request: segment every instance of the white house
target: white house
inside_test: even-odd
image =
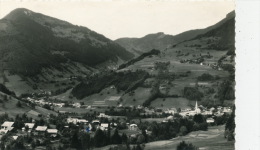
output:
[[[58,132],[58,130],[56,129],[47,129],[47,133],[52,137],[56,137]]]
[[[81,107],[81,104],[79,103],[75,103],[71,105],[74,107],[79,108]]]
[[[37,128],[35,130],[38,135],[41,135],[45,133],[47,129],[47,126],[37,126]]]
[[[200,114],[204,115],[212,115],[212,111],[205,111]]]
[[[209,123],[214,123],[216,121],[212,118],[207,118],[206,122]]]
[[[167,114],[174,114],[176,112],[174,110],[170,109],[165,111],[163,111]]]
[[[109,124],[107,123],[101,123],[100,127],[99,128],[103,131],[108,130],[108,128]]]
[[[1,126],[0,133],[7,133],[7,132],[12,130],[13,128],[13,126],[14,122],[5,121]]]
[[[78,119],[77,122],[80,123],[87,124],[89,122],[85,119]]]
[[[135,124],[130,124],[129,129],[130,130],[134,130],[135,132],[138,128],[139,127]]]
[[[68,119],[67,117],[67,123],[70,123],[77,124],[78,120],[78,118],[73,118],[69,117]]]
[[[98,120],[93,120],[92,123],[95,124],[100,124],[100,121]]]
[[[223,109],[223,113],[232,113],[232,109],[231,109],[228,107],[224,107]]]
[[[65,103],[53,103],[54,106],[60,107],[60,108],[65,106]]]
[[[109,116],[104,113],[100,113],[99,116],[96,117],[100,118],[109,118]]]

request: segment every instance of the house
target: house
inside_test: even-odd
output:
[[[209,123],[214,123],[216,121],[212,118],[207,118],[206,122]]]
[[[25,123],[25,127],[22,128],[23,131],[25,131],[26,127],[28,127],[28,131],[26,132],[31,132],[35,125],[35,123]]]
[[[200,114],[204,115],[212,115],[212,111],[205,111]]]
[[[37,126],[37,128],[35,130],[37,135],[42,135],[46,132],[47,128],[47,126]]]
[[[164,111],[166,114],[174,114],[175,112],[175,110],[171,109]]]
[[[141,105],[138,105],[137,108],[138,109],[142,109],[145,108]]]
[[[228,107],[224,107],[223,109],[223,113],[232,113],[232,109],[231,109]]]
[[[81,104],[79,103],[75,103],[71,105],[74,107],[79,108],[81,107]]]
[[[89,122],[85,119],[78,119],[77,121],[78,123],[87,124]]]
[[[12,136],[13,140],[17,140],[18,136]]]
[[[77,124],[78,120],[78,118],[69,118],[71,117],[67,118],[67,123],[70,123]]]
[[[136,131],[138,128],[139,127],[135,124],[130,124],[129,126],[129,130],[131,130]]]
[[[100,121],[98,120],[94,120],[93,119],[92,124],[100,124]]]
[[[7,133],[7,132],[12,130],[13,128],[13,126],[14,122],[5,121],[1,126],[0,133]]]
[[[56,137],[58,132],[58,130],[56,129],[47,129],[47,133],[52,137]]]
[[[107,123],[101,123],[101,126],[100,124],[99,129],[102,129],[100,130],[104,131],[108,130],[109,124]]]
[[[65,106],[65,103],[53,103],[54,106],[59,107],[60,107],[60,108]]]
[[[104,113],[100,113],[99,116],[96,117],[100,118],[109,118],[109,116]]]

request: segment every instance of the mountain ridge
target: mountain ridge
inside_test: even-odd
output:
[[[108,61],[118,62],[118,58],[126,61],[132,58],[132,54],[116,43],[102,35],[95,32],[85,27],[79,26],[51,17],[22,8],[19,8],[14,10],[0,20],[1,27],[0,30],[1,35],[0,36],[0,61],[3,62],[2,68],[7,69],[14,73],[25,75],[34,75],[40,72],[41,69],[45,67],[59,67],[59,63],[64,63],[69,61],[78,62],[93,67],[98,64]]]
[[[139,55],[152,49],[156,49],[163,50],[170,46],[177,44],[181,42],[195,38],[200,35],[207,33],[207,32],[220,26],[227,21],[235,17],[235,11],[232,11],[226,15],[226,17],[215,24],[203,29],[198,29],[190,30],[174,35],[165,34],[162,32],[160,32],[152,34],[145,35],[144,37],[138,38],[127,38],[127,37],[116,39],[115,42],[116,42],[127,49],[129,51],[136,54],[134,55]],[[135,53],[136,50],[140,53]],[[164,38],[159,38],[162,37]]]

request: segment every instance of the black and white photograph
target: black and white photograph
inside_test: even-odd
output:
[[[46,1],[33,1],[29,0],[9,1],[0,1],[0,146],[0,150],[235,150],[236,134],[240,131],[236,129],[236,86],[239,81],[236,77],[236,19],[237,15],[235,1],[111,1]]]

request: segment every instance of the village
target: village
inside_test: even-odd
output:
[[[115,107],[111,107],[99,105],[91,105],[87,106],[81,103],[75,103],[49,102],[43,99],[34,99],[29,97],[23,100],[27,105],[34,106],[35,110],[33,109],[23,114],[15,116],[17,118],[9,118],[7,113],[0,117],[1,128],[0,132],[1,146],[10,147],[10,144],[16,143],[23,139],[23,147],[30,149],[45,147],[47,146],[47,149],[54,148],[64,149],[66,147],[73,147],[74,144],[72,140],[74,134],[78,135],[76,139],[80,140],[81,137],[77,134],[85,134],[89,135],[89,138],[95,140],[95,138],[99,138],[97,134],[111,136],[111,143],[105,143],[101,144],[95,143],[89,143],[89,147],[99,147],[111,144],[121,144],[124,136],[124,138],[128,139],[126,143],[131,144],[143,144],[148,142],[147,137],[153,137],[155,133],[154,123],[158,126],[170,124],[174,126],[176,122],[182,127],[186,127],[185,132],[177,128],[174,136],[180,135],[184,135],[194,130],[194,127],[189,129],[189,126],[182,125],[181,120],[185,120],[197,124],[197,130],[206,130],[208,126],[212,126],[224,124],[226,119],[232,112],[232,108],[219,106],[208,108],[204,107],[196,102],[195,106],[191,109],[187,109],[173,108],[167,109],[138,106],[125,107],[121,105]],[[87,111],[83,113],[79,113],[64,111],[59,111],[54,108],[63,108],[84,109]],[[121,137],[119,141],[113,142],[113,137],[117,137]],[[48,113],[42,114],[37,110],[43,110],[46,109]],[[193,120],[199,116],[199,122]]]

